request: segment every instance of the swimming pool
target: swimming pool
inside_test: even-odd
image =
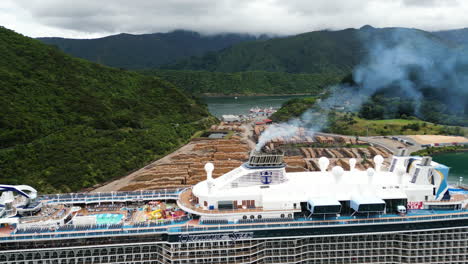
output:
[[[101,224],[115,224],[120,223],[124,215],[122,214],[99,214],[97,215],[96,216],[96,224],[100,225]]]

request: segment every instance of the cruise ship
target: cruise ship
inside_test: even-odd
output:
[[[403,152],[392,157],[389,166],[383,166],[384,159],[378,155],[373,158],[375,166],[364,171],[356,169],[356,159],[349,159],[350,168],[346,170],[340,167],[330,168],[328,159],[324,157],[319,159],[320,171],[286,173],[282,153],[253,152],[245,164],[217,178],[212,177],[214,166],[210,162],[205,165],[207,179],[189,188],[148,191],[41,195],[32,187],[24,185],[0,185],[0,263],[46,264],[123,263],[147,264],[158,263],[354,263],[468,263],[468,191],[450,186],[447,181],[449,168],[426,157],[405,156]]]

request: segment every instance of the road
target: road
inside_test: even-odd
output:
[[[253,122],[248,122],[250,123],[245,123],[241,126],[244,130],[244,131],[242,134],[241,140],[246,142],[251,150],[255,149],[256,145],[256,144],[253,140]]]
[[[401,142],[391,139],[392,136],[386,136],[388,137],[380,136],[372,136],[368,137],[359,137],[359,140],[375,145],[380,146],[388,150],[394,154],[398,153],[398,149],[404,148],[408,149],[408,155],[414,152],[422,149],[421,145],[416,142],[409,137],[401,136],[394,136],[396,137],[404,139],[414,144],[415,145],[406,145]],[[350,137],[354,139],[354,136],[349,136],[329,133],[317,132],[316,135],[330,136],[335,137],[341,136],[342,137]]]

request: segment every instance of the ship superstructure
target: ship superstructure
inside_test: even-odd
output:
[[[2,185],[0,201],[0,263],[468,263],[468,195],[466,191],[450,189],[447,180],[449,167],[433,162],[429,157],[412,157],[397,155],[393,157],[388,168],[383,168],[383,157],[374,156],[375,167],[363,172],[355,168],[356,161],[351,158],[349,170],[338,167],[329,168],[329,160],[320,158],[320,172],[286,173],[282,153],[252,152],[248,162],[214,180],[211,173],[216,169],[210,162],[205,166],[207,178],[191,188],[150,191],[40,195],[30,186]]]
[[[230,220],[272,218],[291,218],[304,217],[308,215],[331,214],[375,214],[396,213],[399,207],[414,209],[435,209],[446,194],[444,206],[448,209],[462,209],[465,205],[461,200],[448,203],[449,197],[447,180],[448,168],[432,161],[430,157],[419,158],[413,157],[394,156],[389,170],[382,169],[383,158],[378,155],[374,157],[375,168],[371,168],[366,171],[355,170],[356,160],[350,159],[350,170],[346,171],[338,166],[328,170],[329,160],[323,156],[319,161],[320,171],[316,172],[304,172],[286,173],[285,168],[281,154],[252,153],[249,161],[240,167],[216,179],[211,178],[212,165],[207,165],[207,180],[199,183],[186,193],[179,201],[179,206],[185,210],[194,214],[201,215],[202,219],[225,219]]]

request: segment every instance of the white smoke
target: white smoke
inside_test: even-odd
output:
[[[286,140],[291,138],[296,135],[298,131],[300,126],[300,123],[297,118],[284,123],[273,124],[268,127],[262,134],[257,145],[256,146],[256,151],[260,151],[263,146],[264,146],[273,139],[281,137]]]
[[[281,137],[287,139],[295,135],[299,127],[304,127],[309,135],[322,130],[327,123],[327,111],[337,107],[345,107],[346,111],[357,112],[368,98],[377,92],[391,87],[404,98],[411,98],[415,105],[415,112],[418,114],[424,89],[430,87],[440,94],[439,100],[445,102],[449,111],[468,115],[468,56],[465,48],[455,47],[437,37],[421,31],[409,29],[372,29],[359,32],[363,44],[366,48],[366,58],[353,70],[353,77],[357,87],[351,87],[344,85],[330,88],[330,96],[318,104],[318,108],[309,109],[298,118],[286,122],[273,125],[266,129],[259,139],[256,149],[259,150],[272,139]],[[318,113],[317,109],[322,109]]]
[[[292,119],[286,122],[272,124],[262,133],[256,146],[256,150],[260,151],[266,144],[274,139],[281,139],[286,141],[299,134],[299,129],[305,129],[301,132],[306,136],[310,136],[313,137],[316,132],[321,132],[328,122],[328,114],[329,110],[338,107],[344,107],[349,111],[355,111],[357,106],[362,104],[365,97],[359,96],[353,88],[346,85],[330,87],[329,88],[331,95],[317,103],[316,102],[317,107],[309,109],[303,113],[300,117]]]

